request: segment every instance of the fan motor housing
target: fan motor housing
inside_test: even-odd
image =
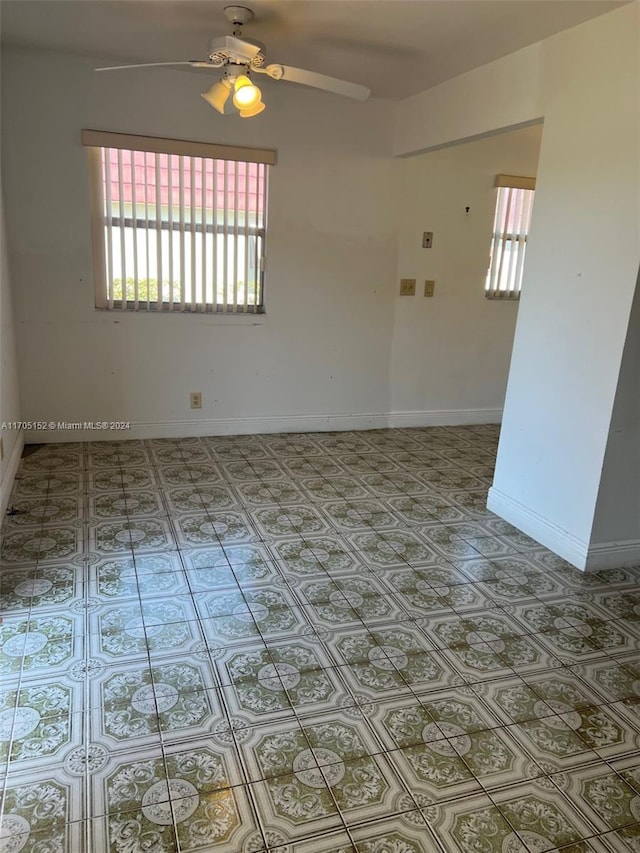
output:
[[[214,66],[221,67],[229,62],[233,63],[250,64],[258,68],[265,62],[265,48],[262,43],[244,38],[240,39],[234,36],[222,36],[211,40],[209,45],[208,56]]]

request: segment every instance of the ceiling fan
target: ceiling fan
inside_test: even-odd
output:
[[[246,118],[259,114],[265,109],[260,89],[252,82],[250,74],[265,74],[275,80],[283,80],[323,90],[362,101],[367,100],[371,93],[367,87],[303,69],[277,64],[265,64],[266,59],[265,46],[256,40],[244,38],[242,30],[243,25],[253,19],[254,15],[251,9],[241,6],[230,5],[224,8],[225,16],[233,26],[232,35],[214,38],[210,42],[207,59],[166,62],[157,62],[97,68],[96,71],[108,71],[147,67],[187,65],[199,69],[224,69],[224,75],[201,96],[222,115],[233,92],[232,102],[241,117]]]

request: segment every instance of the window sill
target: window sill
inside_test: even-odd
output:
[[[493,294],[485,293],[485,298],[492,301],[515,302],[519,302],[520,298],[520,294]]]
[[[256,312],[202,312],[180,311],[165,309],[150,309],[142,308],[138,310],[132,307],[123,309],[117,306],[110,308],[99,306],[94,306],[96,312],[105,315],[112,315],[119,318],[134,316],[140,317],[144,316],[165,317],[190,317],[217,323],[234,323],[256,325],[263,323],[266,317],[266,311]]]

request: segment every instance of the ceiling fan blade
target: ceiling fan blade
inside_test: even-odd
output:
[[[340,95],[363,101],[367,100],[371,93],[370,89],[362,85],[349,82],[322,74],[289,66],[279,65],[270,65],[264,71],[276,79],[282,79],[292,82],[328,91]],[[275,73],[270,72],[272,68]]]
[[[123,70],[127,69],[149,67],[185,65],[194,65],[199,68],[203,65],[212,65],[208,62],[191,60],[189,61],[159,62],[134,64],[117,66],[101,67],[93,70],[98,71]]]

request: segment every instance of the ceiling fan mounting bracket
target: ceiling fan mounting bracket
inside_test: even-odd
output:
[[[244,6],[231,5],[224,7],[224,13],[227,19],[234,27],[234,35],[240,36],[242,32],[242,26],[250,21],[254,18],[254,14],[252,10]]]

